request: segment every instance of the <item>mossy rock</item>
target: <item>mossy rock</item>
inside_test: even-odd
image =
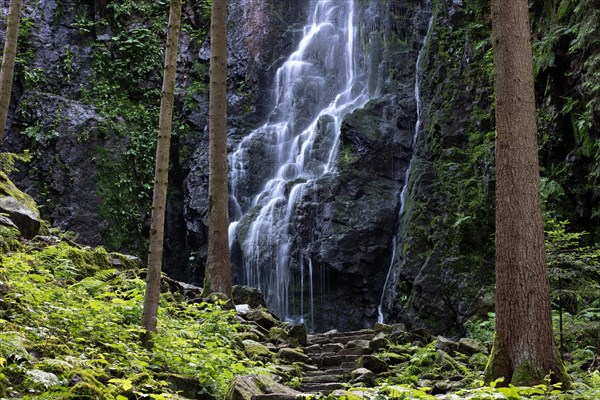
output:
[[[72,386],[70,389],[72,396],[69,397],[72,399],[103,399],[107,397],[106,389],[101,386],[99,386],[83,381],[81,381]]]
[[[246,332],[241,332],[235,333],[235,337],[236,341],[239,340],[240,345],[244,346],[243,345],[242,341],[247,340],[251,340],[257,342],[260,340],[259,336],[257,333],[250,331]]]
[[[134,270],[139,269],[143,267],[142,261],[137,257],[123,254],[115,252],[110,252],[112,253],[108,253],[108,260],[111,265],[115,268],[122,270]]]
[[[262,307],[252,310],[244,316],[247,320],[255,322],[261,327],[267,330],[275,326],[279,323],[278,319],[267,309]]]
[[[280,349],[277,354],[277,357],[282,360],[292,363],[297,362],[308,363],[308,356],[299,350],[285,347]]]
[[[251,340],[247,339],[242,341],[244,347],[244,351],[250,359],[258,359],[272,356],[270,350],[264,345],[258,342]]]
[[[269,331],[269,336],[268,334],[269,341],[276,344],[285,342],[288,337],[288,335],[284,328],[277,326],[273,326]]]
[[[8,179],[4,173],[0,172],[0,213],[6,214],[10,220],[19,230],[21,235],[27,239],[31,239],[40,233],[43,226],[45,227],[48,224],[43,223],[36,205],[32,198],[21,191]]]

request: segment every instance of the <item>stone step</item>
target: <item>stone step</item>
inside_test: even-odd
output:
[[[351,354],[349,355],[337,355],[325,356],[317,358],[313,358],[312,360],[318,367],[322,368],[326,368],[336,366],[340,366],[344,363],[350,363],[350,362],[354,364],[362,355],[358,354]]]
[[[341,378],[341,376],[336,374],[321,374],[323,375],[319,375],[307,376],[302,378],[302,382],[303,384],[308,383],[325,383],[340,382]]]
[[[310,376],[333,375],[343,376],[344,375],[349,374],[354,370],[356,369],[354,363],[349,363],[353,365],[352,366],[347,368],[343,368],[339,367],[329,368],[324,370],[312,371],[305,373],[304,376],[310,377]]]
[[[319,393],[328,394],[334,391],[343,387],[342,383],[334,382],[336,383],[310,383],[302,384],[301,387],[302,391],[305,392]]]
[[[369,333],[355,334],[349,335],[346,333],[336,335],[328,336],[318,336],[309,338],[308,341],[309,344],[330,344],[334,343],[345,344],[351,341],[358,340],[370,340],[374,337],[374,333]]]

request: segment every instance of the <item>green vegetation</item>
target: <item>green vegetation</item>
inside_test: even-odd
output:
[[[203,303],[191,304],[181,296],[165,293],[162,298],[159,319],[159,334],[153,337],[154,348],[151,352],[143,346],[143,330],[139,327],[144,287],[141,269],[116,269],[109,261],[118,255],[110,255],[102,248],[81,248],[60,239],[53,245],[37,240],[23,243],[17,248],[0,255],[3,268],[0,274],[0,397],[17,397],[25,399],[136,399],[150,393],[154,399],[172,398],[177,391],[191,398],[205,393],[221,399],[232,376],[246,371],[251,364],[235,344],[234,335],[238,327],[231,310],[225,310],[218,304]],[[14,241],[15,236],[4,230],[0,239],[3,244]]]

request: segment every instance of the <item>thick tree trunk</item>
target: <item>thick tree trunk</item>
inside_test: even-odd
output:
[[[226,87],[227,65],[226,25],[227,5],[227,0],[213,0],[211,12],[211,52],[209,73],[210,77],[209,134],[209,184],[208,249],[205,280],[204,294],[217,293],[223,293],[227,298],[231,298],[232,275],[228,241],[228,204],[226,134]]]
[[[544,376],[551,372],[558,374],[553,377],[561,381],[563,377],[553,340],[550,301],[539,190],[539,174],[532,61],[527,0],[492,0],[495,99],[496,104],[496,333],[493,352],[485,376],[490,380],[502,377],[516,385],[531,385],[543,382]]]
[[[9,9],[7,19],[7,24],[2,62],[0,69],[0,144],[1,146],[5,135],[6,123],[11,94],[15,60],[16,56],[19,24],[22,2],[21,0],[10,0]]]
[[[178,50],[181,13],[181,0],[171,0],[164,69],[164,73],[160,108],[159,129],[156,154],[154,187],[148,263],[147,281],[142,320],[142,325],[148,332],[156,332],[160,289],[160,283],[162,264],[166,197],[167,191],[170,143],[172,124],[172,119],[176,73],[177,54]]]

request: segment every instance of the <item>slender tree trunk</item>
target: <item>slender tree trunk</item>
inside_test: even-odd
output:
[[[176,69],[181,13],[181,0],[171,0],[169,18],[161,100],[158,138],[156,154],[154,192],[153,196],[152,215],[148,261],[147,281],[142,320],[142,325],[148,332],[156,332],[163,250],[165,210],[168,180],[169,155],[176,74]]]
[[[7,18],[7,24],[2,62],[0,69],[0,144],[1,146],[5,135],[6,123],[11,94],[15,60],[17,48],[18,33],[22,2],[21,0],[11,0]]]
[[[227,0],[213,0],[211,11],[211,52],[209,73],[210,77],[209,132],[209,186],[208,249],[204,294],[217,293],[223,293],[227,298],[231,298],[232,275],[228,241],[228,203],[226,133],[227,102],[226,97],[227,60],[226,29]]]
[[[554,380],[564,380],[563,372],[554,346],[551,319],[551,310],[539,191],[539,172],[532,61],[527,0],[492,0],[492,13],[497,137],[496,142],[496,333],[493,350],[485,376],[490,380],[502,377],[516,385],[531,385],[543,382],[544,376],[551,372],[555,373]]]

